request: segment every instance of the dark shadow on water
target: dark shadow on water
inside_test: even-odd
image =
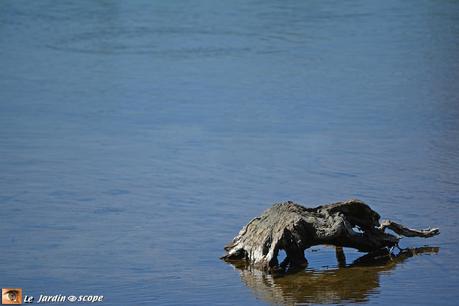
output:
[[[422,247],[418,248],[406,249],[395,255],[389,255],[388,251],[377,254],[367,254],[357,259],[350,264],[346,264],[344,255],[338,248],[337,252],[338,267],[334,269],[318,270],[309,269],[280,275],[271,275],[252,268],[243,262],[234,262],[231,264],[240,271],[241,278],[245,285],[251,289],[257,298],[261,299],[271,304],[291,305],[315,303],[319,304],[340,303],[355,303],[368,301],[370,296],[376,293],[380,285],[380,274],[390,271],[410,257],[423,254],[435,254],[439,253],[439,247]]]

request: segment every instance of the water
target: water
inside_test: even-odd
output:
[[[459,120],[459,2],[453,1],[80,1],[0,1],[0,244],[0,287],[22,287],[25,294],[104,294],[104,305],[252,305],[306,303],[430,304],[455,305],[459,283]],[[361,198],[384,216],[414,227],[439,226],[442,235],[428,240],[404,238],[403,247],[431,246],[434,251],[367,266],[337,267],[333,249],[319,248],[305,252],[311,264],[305,272],[275,279],[254,271],[238,269],[219,260],[225,245],[245,223],[275,202],[289,200],[312,206],[350,198]],[[346,249],[347,265],[362,255]]]

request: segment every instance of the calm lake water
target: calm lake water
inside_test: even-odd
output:
[[[0,287],[22,287],[25,294],[104,294],[104,305],[253,305],[310,303],[425,304],[457,305],[459,278],[459,1],[33,1],[0,1],[0,245]],[[305,252],[311,265],[304,271],[278,279],[219,261],[224,245],[234,237],[242,226],[275,202],[290,200],[310,206],[359,197],[384,216],[414,227],[439,226],[442,235],[427,240],[403,238],[403,247],[430,247],[385,263],[351,265],[362,254],[346,249],[348,267],[338,267],[333,249],[319,246]]]

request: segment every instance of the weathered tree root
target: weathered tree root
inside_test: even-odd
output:
[[[321,206],[314,208],[307,208],[291,202],[276,204],[264,212],[261,216],[251,220],[225,248],[227,254],[221,258],[228,261],[244,259],[257,268],[270,271],[280,269],[302,267],[307,265],[307,261],[304,255],[304,250],[312,246],[326,244],[341,247],[351,247],[363,252],[372,252],[387,248],[391,248],[398,245],[400,237],[384,232],[387,227],[399,235],[410,237],[421,237],[428,238],[439,234],[439,228],[420,230],[411,229],[392,221],[386,220],[379,222],[381,216],[360,200],[349,200],[342,202]],[[285,250],[286,254],[285,260],[280,265],[277,259],[279,250]]]

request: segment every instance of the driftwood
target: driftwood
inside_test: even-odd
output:
[[[255,267],[264,270],[282,270],[307,266],[307,261],[304,255],[305,249],[317,245],[333,245],[339,247],[351,247],[363,252],[374,252],[386,248],[392,248],[398,245],[400,237],[385,232],[385,229],[389,229],[400,235],[411,237],[431,237],[440,233],[438,228],[418,230],[408,228],[392,221],[385,221],[379,222],[381,216],[360,200],[349,200],[313,208],[307,208],[289,201],[285,203],[276,204],[264,212],[261,216],[251,220],[225,248],[227,254],[221,258],[227,261],[243,259]],[[279,250],[286,250],[286,259],[280,264],[277,259]]]

